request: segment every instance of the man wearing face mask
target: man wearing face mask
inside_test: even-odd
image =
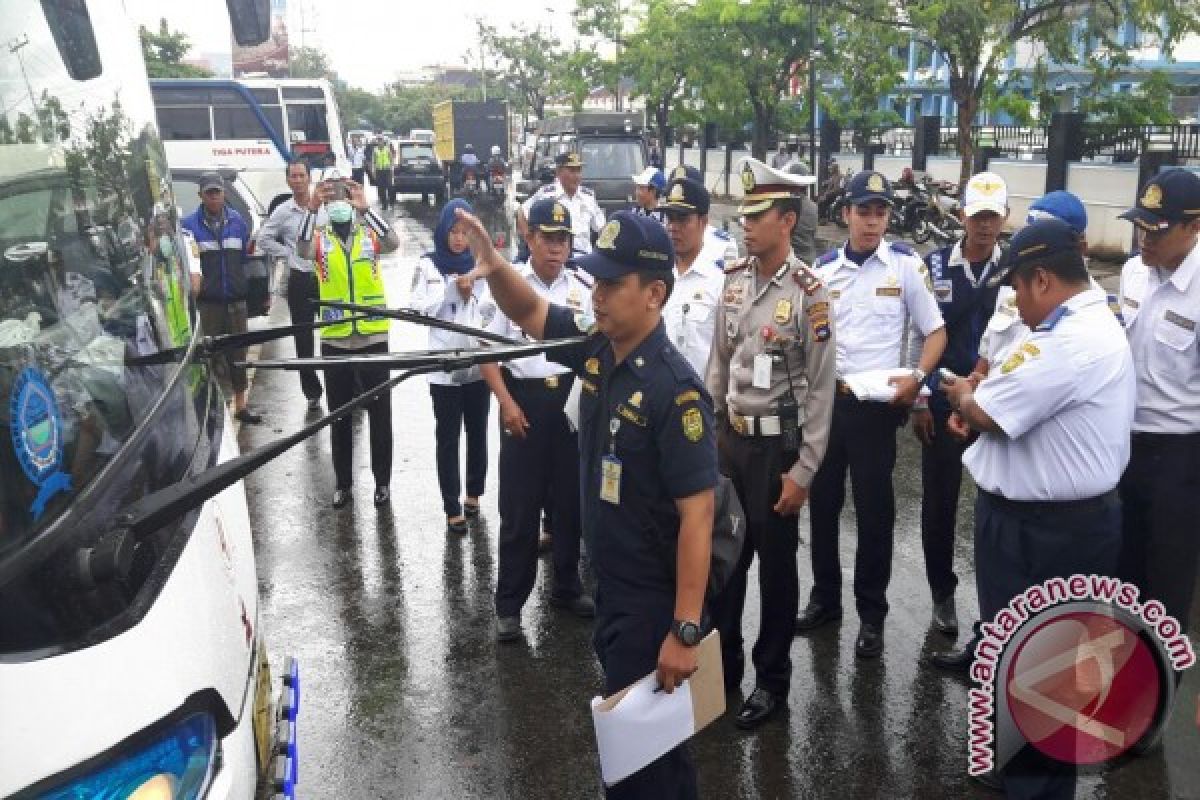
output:
[[[387,307],[379,256],[397,250],[400,238],[370,207],[361,186],[353,181],[323,181],[311,195],[296,247],[296,256],[313,261],[321,300]],[[336,356],[388,353],[388,319],[379,317],[322,327],[322,356]],[[390,393],[375,400],[367,409],[370,422],[371,465],[376,484],[374,504],[381,507],[389,501],[392,448]],[[369,391],[389,378],[388,368],[335,366],[325,369],[325,382],[330,411],[352,400],[357,392]],[[331,439],[336,485],[332,501],[334,508],[343,508],[351,499],[352,469],[352,421],[348,415],[332,424]],[[347,313],[323,306],[320,316],[327,321],[342,319]],[[328,226],[317,226],[317,213],[324,203],[329,220]]]

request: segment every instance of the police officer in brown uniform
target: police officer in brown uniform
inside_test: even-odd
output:
[[[829,295],[820,281],[791,250],[790,235],[798,220],[800,194],[814,179],[773,169],[752,158],[743,162],[745,244],[749,257],[728,268],[705,381],[720,420],[718,442],[721,471],[732,480],[748,519],[747,542],[741,560],[725,591],[713,602],[713,620],[721,635],[726,684],[730,689],[740,685],[743,669],[741,624],[750,562],[757,553],[762,610],[760,630],[752,655],[756,674],[755,687],[736,717],[738,727],[756,727],[787,703],[791,671],[792,617],[798,607],[798,513],[806,501],[809,486],[823,456],[829,432],[836,384],[834,334]]]

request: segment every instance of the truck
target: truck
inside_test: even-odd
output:
[[[649,160],[644,121],[641,113],[583,112],[545,119],[540,123],[533,148],[521,165],[523,179],[515,185],[516,202],[522,202],[541,186],[554,180],[554,164],[556,156],[569,151],[578,152],[583,162],[582,184],[593,191],[600,206],[608,214],[630,207],[634,201],[633,176],[642,172]]]
[[[461,177],[460,160],[467,144],[473,145],[474,151],[480,162],[486,164],[492,146],[499,146],[502,158],[509,159],[509,120],[507,103],[498,101],[470,102],[466,101],[445,101],[433,107],[434,145],[436,154],[446,171],[453,189],[459,186]]]

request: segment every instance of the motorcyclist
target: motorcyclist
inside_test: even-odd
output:
[[[460,162],[463,167],[478,166],[480,162],[474,151],[474,146],[469,143],[464,146],[464,152],[460,159]]]
[[[493,145],[490,150],[490,156],[488,164],[489,172],[492,168],[499,167],[507,172],[507,163],[502,155],[501,148],[497,145]]]

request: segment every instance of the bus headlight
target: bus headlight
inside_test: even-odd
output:
[[[204,796],[213,777],[218,743],[215,722],[208,714],[197,713],[189,716],[156,734],[149,743],[112,757],[110,762],[73,781],[38,795],[40,800],[196,800]]]

